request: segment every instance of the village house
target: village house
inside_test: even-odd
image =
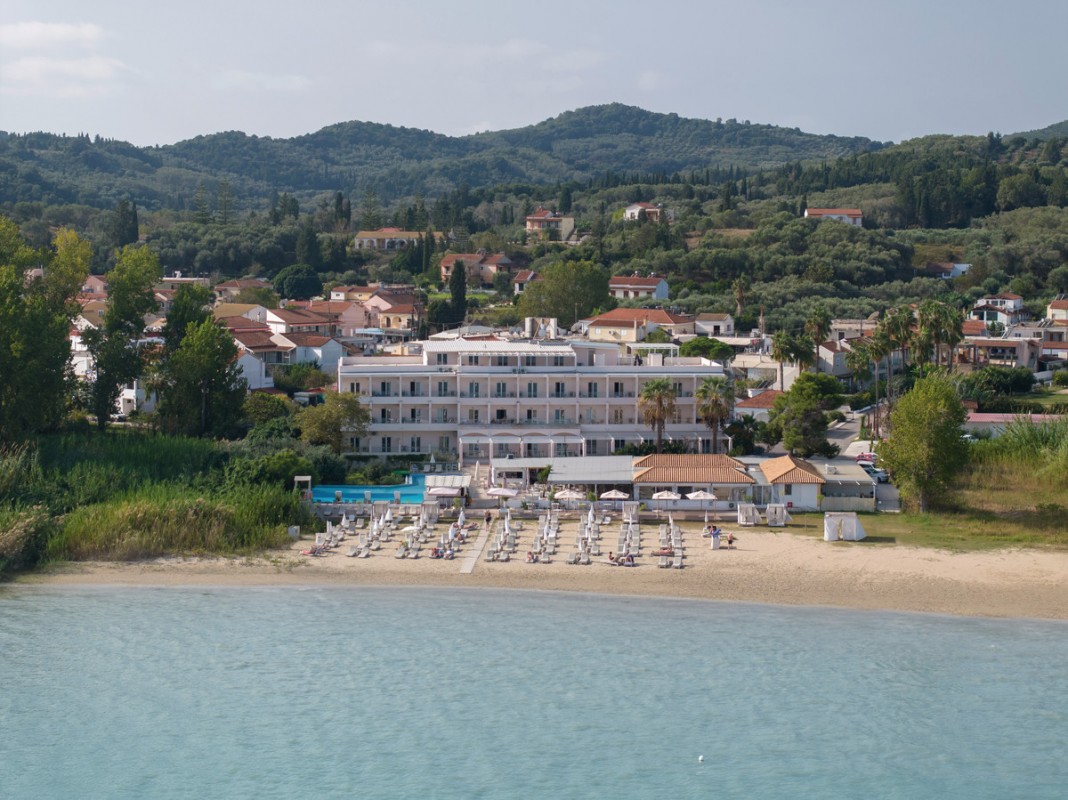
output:
[[[979,298],[975,303],[970,315],[972,319],[982,320],[987,323],[998,323],[1005,328],[1023,321],[1025,314],[1022,297],[1012,293],[1002,293]]]
[[[638,221],[642,218],[643,212],[646,220],[653,222],[660,223],[662,212],[662,206],[644,202],[637,202],[627,206],[624,210],[624,220],[629,221]]]
[[[1046,316],[1050,321],[1068,323],[1068,295],[1057,295],[1059,296],[1048,304]]]
[[[509,274],[512,266],[511,260],[503,253],[489,254],[483,250],[473,254],[449,254],[443,257],[439,264],[441,283],[447,283],[451,278],[452,272],[457,263],[462,263],[466,270],[468,286],[476,287],[481,286],[492,287],[497,274]]]
[[[695,319],[695,333],[712,337],[735,337],[734,319],[732,315],[728,313],[705,312],[697,315]]]
[[[273,333],[287,334],[297,332],[330,335],[331,324],[328,318],[302,308],[288,308],[271,309],[265,310],[264,322]]]
[[[529,284],[539,278],[538,274],[534,271],[530,270],[520,270],[513,279],[513,287],[515,296],[523,293]]]
[[[764,460],[760,465],[760,469],[771,488],[767,502],[784,504],[788,509],[808,510],[815,511],[820,509],[820,492],[827,480],[809,462],[791,455],[785,455],[780,457]]]
[[[586,334],[589,340],[630,344],[644,341],[650,332],[659,328],[673,337],[683,334],[694,334],[694,320],[693,316],[674,314],[662,309],[640,309],[618,308],[595,317],[588,324]]]
[[[363,303],[367,301],[377,291],[382,287],[377,283],[367,285],[355,285],[337,286],[330,290],[329,295],[329,301],[343,301]]]
[[[926,265],[924,269],[927,275],[945,280],[956,278],[966,274],[970,270],[971,264],[967,263],[939,262],[931,262]]]
[[[734,408],[736,418],[748,415],[758,421],[769,422],[770,412],[774,406],[776,399],[785,393],[776,389],[757,390],[749,397],[736,401]]]
[[[819,365],[819,371],[837,378],[847,378],[852,374],[846,362],[846,357],[851,348],[849,347],[848,340],[837,340],[833,339],[821,342],[818,349]]]
[[[858,227],[862,227],[863,223],[863,216],[860,209],[850,208],[806,208],[804,214],[804,218],[811,218],[819,220],[834,220]]]
[[[206,288],[210,288],[210,280],[206,277],[184,277],[181,272],[177,272],[172,276],[163,278],[155,284],[154,288],[158,289],[175,291],[183,285],[202,286]]]
[[[575,219],[571,216],[565,216],[553,211],[543,208],[538,208],[530,215],[525,218],[525,228],[528,236],[559,241],[566,241],[575,230]]]
[[[654,275],[647,277],[641,277],[635,273],[630,276],[614,276],[609,279],[609,292],[612,297],[619,299],[647,299],[666,300],[669,296],[669,287],[667,281],[662,277]]]
[[[259,278],[244,278],[230,280],[217,284],[213,289],[217,303],[232,303],[240,292],[246,289],[266,289],[273,290],[272,282]]]
[[[405,249],[418,243],[425,236],[423,232],[402,230],[395,227],[385,227],[373,231],[361,230],[355,236],[353,242],[354,249],[361,250],[395,251]],[[442,234],[434,233],[435,238],[440,239]]]

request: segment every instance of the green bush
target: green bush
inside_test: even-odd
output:
[[[1054,386],[1061,387],[1068,387],[1068,369],[1062,369],[1053,375],[1052,382]]]

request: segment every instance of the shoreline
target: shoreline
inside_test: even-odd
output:
[[[661,570],[647,545],[634,568],[617,567],[597,558],[591,566],[568,565],[565,560],[574,547],[571,533],[561,534],[562,547],[551,564],[524,564],[522,540],[516,558],[508,563],[485,562],[480,556],[471,574],[459,571],[473,544],[455,560],[395,559],[389,543],[367,560],[345,557],[346,543],[325,557],[302,557],[307,541],[256,558],[170,557],[134,562],[69,562],[17,577],[9,586],[61,585],[140,586],[331,586],[519,589],[855,609],[915,612],[975,617],[1068,620],[1068,553],[1018,549],[963,553],[879,543],[829,543],[813,537],[757,530],[740,530],[736,549],[713,551],[697,529],[685,526],[685,568]]]

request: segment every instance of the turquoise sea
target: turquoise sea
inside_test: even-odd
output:
[[[11,587],[0,591],[0,797],[5,798],[902,798],[1064,798],[1068,792],[1068,624],[526,592],[340,588],[189,588]]]

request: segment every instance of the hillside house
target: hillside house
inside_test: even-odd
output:
[[[466,270],[468,286],[476,287],[480,286],[492,287],[497,274],[509,274],[513,264],[504,253],[489,254],[484,251],[472,254],[450,254],[443,257],[439,263],[441,283],[448,283],[457,264],[462,263]]]
[[[863,223],[863,216],[860,209],[848,208],[807,208],[804,213],[804,218],[811,218],[819,220],[834,220],[858,227],[862,227]]]
[[[666,300],[669,296],[669,287],[667,281],[662,277],[654,275],[647,277],[640,277],[636,273],[630,276],[612,276],[609,281],[609,292],[612,297],[619,299],[647,299]]]
[[[644,202],[638,202],[627,206],[624,210],[624,221],[639,221],[642,217],[643,211],[645,220],[653,222],[660,222],[662,214],[662,206]]]
[[[538,208],[530,215],[525,218],[525,228],[528,236],[559,241],[566,241],[575,230],[575,219],[571,216],[565,216],[554,211],[543,208]]]
[[[713,337],[733,337],[735,333],[734,320],[732,315],[728,313],[707,312],[698,314],[695,320],[695,333]]]
[[[525,291],[528,285],[539,278],[538,274],[534,271],[530,270],[520,270],[513,279],[513,287],[515,295],[520,295]]]
[[[925,266],[924,271],[930,276],[945,280],[956,278],[966,274],[970,270],[971,264],[967,263],[939,262],[931,262]]]
[[[1022,296],[1011,293],[1002,293],[981,298],[976,301],[970,315],[972,319],[981,320],[988,323],[994,322],[999,323],[1006,328],[1023,320],[1025,315]]]
[[[231,303],[244,289],[273,290],[273,286],[270,281],[258,278],[245,278],[231,280],[219,283],[213,289],[217,303]]]

